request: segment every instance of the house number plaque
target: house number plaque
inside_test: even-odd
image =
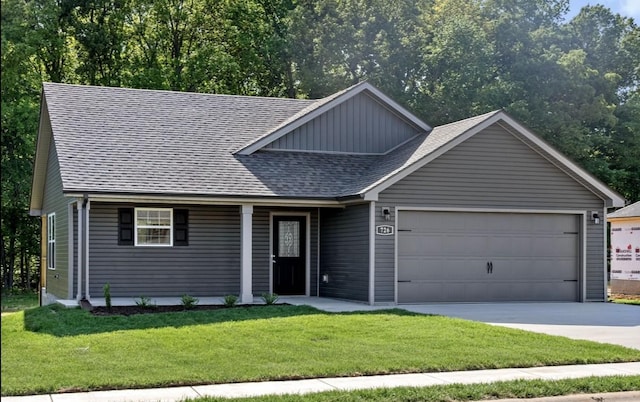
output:
[[[376,234],[381,235],[393,235],[394,233],[394,226],[388,225],[377,225],[376,228]]]

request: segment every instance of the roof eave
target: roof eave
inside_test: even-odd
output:
[[[44,190],[46,179],[46,172],[48,160],[48,154],[52,139],[52,131],[48,115],[46,99],[43,86],[41,93],[38,134],[36,145],[36,152],[34,160],[32,175],[32,180],[30,196],[30,205],[29,214],[32,216],[40,216],[42,212],[44,194]]]

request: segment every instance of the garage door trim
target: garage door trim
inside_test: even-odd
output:
[[[489,208],[433,207],[395,206],[395,220],[394,224],[396,228],[394,239],[394,302],[398,305],[398,279],[399,261],[398,248],[399,238],[398,231],[399,215],[404,211],[444,212],[491,213],[541,214],[551,214],[574,215],[580,216],[580,244],[579,281],[581,282],[579,290],[579,300],[583,302],[586,301],[586,282],[587,241],[586,232],[588,211],[582,210],[575,210],[519,209]]]

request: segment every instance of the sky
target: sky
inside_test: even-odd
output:
[[[614,14],[619,14],[625,17],[629,17],[633,18],[636,24],[640,24],[640,0],[570,0],[570,8],[566,19],[569,20],[577,14],[583,6],[600,4],[612,10]]]

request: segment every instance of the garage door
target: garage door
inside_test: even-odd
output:
[[[543,214],[400,211],[398,225],[398,303],[441,302],[543,301],[579,301],[579,241],[580,221],[578,215]]]

